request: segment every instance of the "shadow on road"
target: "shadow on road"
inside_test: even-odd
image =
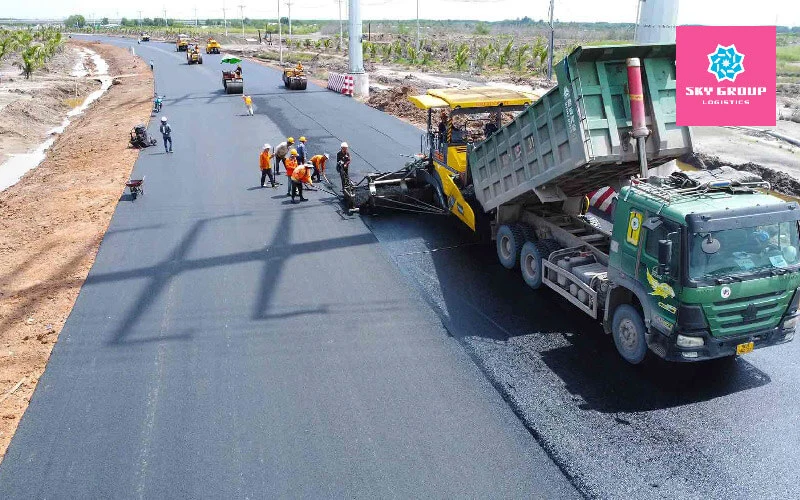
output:
[[[201,233],[209,228],[213,223],[232,218],[250,216],[249,212],[203,219],[195,222],[166,258],[154,265],[136,269],[106,273],[91,274],[84,283],[87,287],[110,282],[147,278],[148,282],[133,304],[122,317],[108,342],[113,345],[145,342],[149,339],[128,339],[130,333],[149,309],[156,304],[164,303],[163,295],[174,279],[183,273],[196,270],[227,266],[256,261],[263,263],[263,271],[259,284],[259,289],[252,307],[251,319],[257,321],[282,317],[315,314],[326,314],[329,310],[327,306],[321,306],[317,309],[304,308],[299,312],[270,314],[271,300],[277,287],[287,259],[307,254],[328,251],[332,249],[372,244],[376,242],[372,234],[366,233],[318,241],[295,243],[290,242],[292,220],[295,209],[283,210],[274,231],[272,241],[259,250],[242,252],[195,259],[188,258]],[[151,341],[184,339],[184,334],[171,337],[154,337]]]

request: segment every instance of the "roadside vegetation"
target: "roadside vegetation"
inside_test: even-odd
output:
[[[13,65],[20,68],[26,79],[30,79],[36,70],[42,68],[63,46],[63,36],[57,28],[48,27],[37,30],[30,29],[22,30],[0,30],[0,62],[4,59],[13,59]]]

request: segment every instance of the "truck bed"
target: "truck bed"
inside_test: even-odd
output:
[[[582,195],[600,187],[615,184],[639,171],[635,142],[629,135],[632,126],[628,96],[626,58],[639,57],[642,65],[647,125],[651,132],[647,140],[647,154],[650,167],[655,167],[691,151],[692,143],[690,129],[675,125],[675,45],[649,45],[578,48],[556,66],[558,85],[485,141],[475,146],[468,158],[477,199],[487,212],[505,204],[549,202]]]

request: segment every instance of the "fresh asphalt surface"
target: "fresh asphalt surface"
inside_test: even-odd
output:
[[[476,244],[455,220],[398,214],[351,218],[339,214],[333,197],[312,192],[312,201],[294,207],[281,205],[283,191],[251,190],[258,176],[253,150],[286,134],[309,136],[313,149],[333,152],[342,138],[355,149],[354,170],[391,169],[419,147],[418,131],[389,117],[317,88],[289,95],[280,88],[278,74],[246,63],[245,72],[259,75],[256,118],[239,117],[242,101],[215,95],[216,85],[186,78],[169,84],[166,112],[176,124],[176,154],[168,157],[146,150],[135,168],[148,176],[148,193],[142,201],[121,203],[98,259],[0,471],[0,493],[4,496],[221,496],[254,496],[265,491],[292,496],[566,496],[574,494],[531,441],[535,438],[583,495],[604,498],[798,498],[796,467],[800,463],[798,341],[733,360],[693,365],[672,365],[655,361],[636,368],[623,363],[598,327],[550,291],[530,292],[516,273],[500,267],[491,248]],[[157,66],[179,63],[153,47]],[[198,75],[200,68],[174,67],[167,74]],[[479,374],[464,360],[464,348],[483,373]],[[487,379],[506,401],[501,402],[487,385]],[[207,57],[212,74],[220,66]]]
[[[264,141],[275,145],[289,135],[308,137],[312,152],[335,152],[342,139],[351,142],[355,170],[402,165],[399,154],[413,152],[420,138],[413,128],[348,98],[312,86],[305,92],[285,92],[278,72],[253,64],[243,63],[246,92],[254,96],[257,116],[247,117],[241,96],[226,96],[221,89],[219,56],[205,56],[203,66],[186,66],[184,56],[165,44],[134,44],[141,57],[155,61],[158,92],[167,96],[164,109],[174,129],[174,155],[165,155],[154,118],[150,126],[160,145],[141,152],[132,177],[146,176],[146,195],[134,202],[123,195],[89,276],[0,469],[0,498],[41,498],[488,497],[544,498],[577,497],[578,493],[454,338],[448,336],[439,318],[400,273],[360,218],[342,215],[336,197],[320,192],[307,193],[310,201],[293,205],[285,196],[285,183],[277,189],[259,188],[258,154]]]

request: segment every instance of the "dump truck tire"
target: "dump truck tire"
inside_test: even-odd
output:
[[[508,269],[513,269],[517,266],[521,250],[525,241],[524,235],[520,226],[516,225],[502,225],[498,230],[496,240],[496,248],[498,259],[503,266]]]
[[[630,305],[626,304],[621,304],[614,312],[612,326],[612,334],[616,348],[620,355],[628,362],[635,365],[641,363],[644,359],[647,353],[648,348],[645,335],[646,331],[644,323],[640,314],[637,309]]]
[[[527,285],[533,289],[538,289],[542,286],[543,269],[542,260],[545,258],[546,250],[541,242],[537,242],[527,241],[523,246],[520,252],[520,266],[523,279]]]

